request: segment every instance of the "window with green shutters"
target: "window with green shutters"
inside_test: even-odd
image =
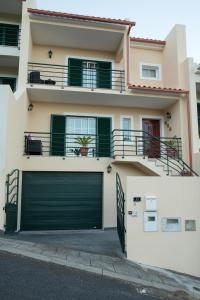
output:
[[[68,61],[68,85],[71,86],[76,86],[92,88],[100,88],[111,89],[112,87],[112,63],[110,62],[96,61],[88,60],[84,60],[73,58],[69,58]]]
[[[198,122],[198,126],[199,138],[200,136],[200,103],[197,103],[197,110]]]
[[[17,47],[18,45],[19,31],[19,27],[18,25],[8,24],[0,23],[0,45],[7,46],[13,46]]]
[[[72,156],[72,152],[70,152],[71,148],[74,149],[75,145],[77,149],[78,145],[75,144],[75,138],[81,135],[90,136],[94,139],[91,146],[94,150],[94,154],[98,157],[111,157],[111,118],[107,117],[92,117],[88,118],[88,117],[73,116],[73,119],[71,116],[53,115],[51,117],[51,149],[50,154],[53,156],[63,156],[67,155]],[[79,127],[75,126],[73,130],[69,125],[70,120],[75,121],[76,117],[79,122],[85,118],[85,123],[92,122],[86,132],[84,129],[80,131]],[[68,123],[66,120],[68,117],[69,119]]]

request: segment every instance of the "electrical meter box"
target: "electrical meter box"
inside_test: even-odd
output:
[[[156,211],[157,209],[157,200],[156,196],[145,196],[146,204],[146,209],[144,210],[149,211]]]
[[[158,229],[158,221],[157,212],[151,212],[145,211],[144,214],[144,231],[147,232],[156,232]]]

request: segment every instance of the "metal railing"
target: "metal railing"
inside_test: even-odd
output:
[[[19,184],[19,171],[20,170],[16,169],[9,174],[7,176],[6,184],[7,188],[6,203],[5,207],[6,217],[5,231],[6,233],[11,232],[13,232],[17,230],[17,222],[18,204]]]
[[[110,157],[110,134],[106,135],[68,133],[68,134],[63,133],[31,132],[25,132],[24,143],[24,154],[27,155],[57,156],[78,157],[82,156],[93,157]],[[78,143],[77,138],[85,138],[90,137],[91,139],[88,145],[82,146]]]
[[[116,189],[117,207],[117,228],[118,234],[122,249],[123,253],[125,252],[125,235],[126,231],[125,224],[125,201],[124,192],[122,186],[120,177],[118,173],[116,173]]]
[[[20,48],[20,43],[21,31],[22,30],[17,27],[13,27],[8,25],[6,26],[4,23],[4,27],[0,26],[0,46],[7,46]]]
[[[101,135],[93,134],[59,133],[37,132],[25,132],[24,145],[24,154],[28,156],[31,155],[74,157],[86,156],[91,157],[110,157],[114,158],[119,157],[123,158],[128,157],[139,156],[145,158],[153,159],[156,164],[160,163],[167,175],[198,176],[184,161],[182,158],[182,146],[180,138],[173,138],[155,137],[144,131],[136,130],[120,130],[116,129],[110,134]],[[90,137],[91,139],[88,145],[84,146],[79,144],[77,138],[85,138]]]
[[[198,176],[198,174],[193,171],[182,159],[182,146],[180,138],[176,138],[156,137],[144,131],[136,130],[122,130],[114,129],[112,135],[111,151],[113,157],[121,157],[140,156],[144,158],[155,159],[156,162],[160,162],[163,166],[165,172],[169,175],[194,176]]]
[[[125,91],[125,75],[123,70],[114,70],[98,68],[93,69],[87,68],[83,68],[72,66],[45,64],[28,62],[28,83],[32,85],[37,84],[56,86],[63,88],[65,87],[72,86],[87,88],[92,90],[100,88],[101,89],[108,89],[115,90],[121,92]]]

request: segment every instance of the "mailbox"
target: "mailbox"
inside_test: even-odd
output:
[[[154,212],[145,211],[144,214],[144,231],[147,232],[153,232],[158,231],[158,221],[157,212],[154,211]]]
[[[146,211],[156,211],[157,209],[157,198],[154,196],[147,196],[145,197],[146,203]]]

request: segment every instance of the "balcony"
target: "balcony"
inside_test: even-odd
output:
[[[165,175],[184,176],[199,176],[182,160],[182,146],[180,138],[162,137],[155,137],[144,131],[134,130],[120,130],[116,129],[110,134],[91,134],[89,135],[73,133],[68,134],[62,133],[32,132],[25,132],[24,141],[24,155],[28,157],[32,156],[53,157],[59,157],[78,158],[82,157],[93,158],[99,158],[103,157],[112,159],[113,163],[121,163],[123,162],[144,165],[149,161],[155,163],[154,168],[161,168]]]
[[[82,88],[89,89],[93,91],[97,89],[104,89],[117,91],[121,93],[125,90],[125,78],[123,70],[113,70],[109,68],[97,67],[93,61],[82,66],[78,66],[72,65],[68,66],[62,65],[56,65],[36,63],[28,63],[28,82],[31,86],[38,85],[49,87],[57,87],[63,89],[67,87],[78,88]]]

